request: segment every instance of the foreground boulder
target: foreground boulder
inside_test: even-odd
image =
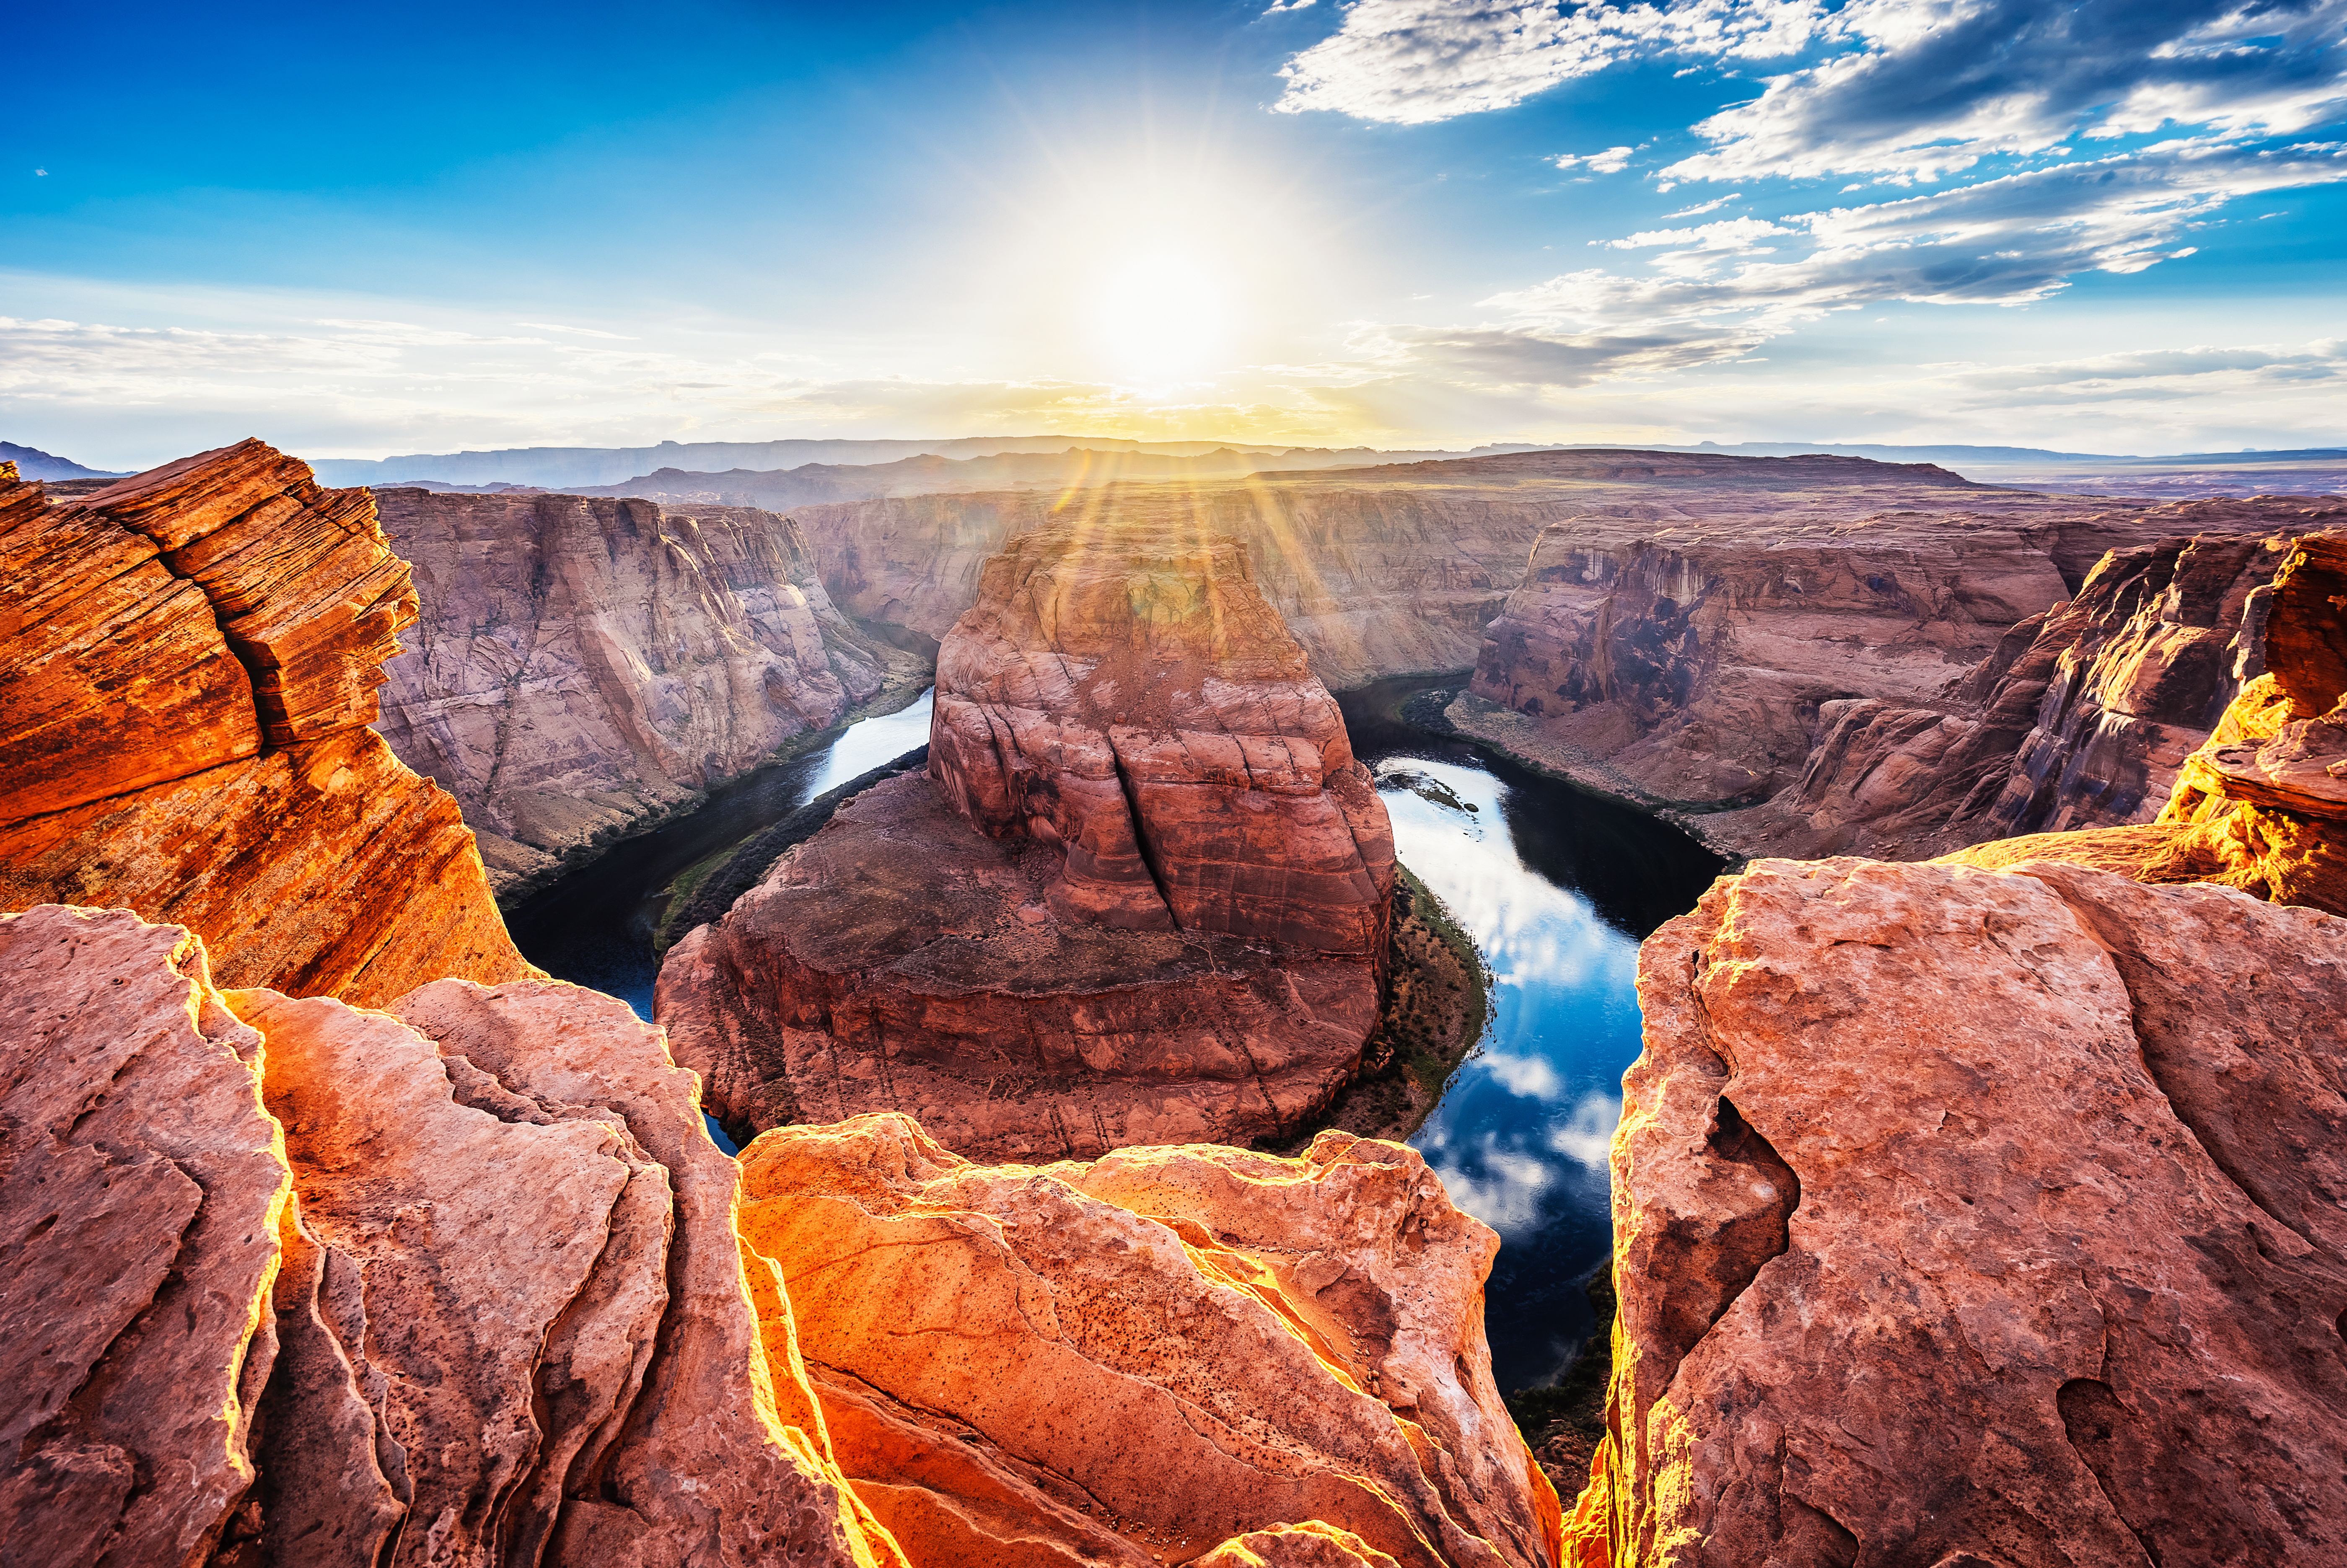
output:
[[[554,495],[466,495],[395,488],[375,492],[387,537],[415,569],[424,612],[406,638],[411,651],[391,661],[379,728],[401,760],[454,794],[480,839],[493,884],[509,900],[541,886],[610,841],[700,804],[708,787],[756,767],[791,739],[826,728],[882,686],[884,655],[831,607],[804,537],[790,519],[746,507],[661,507],[651,502]]]
[[[334,995],[371,1007],[444,975],[494,982],[531,973],[507,935],[456,802],[403,767],[372,732],[382,666],[417,612],[407,569],[380,535],[368,492],[321,490],[300,462],[252,440],[180,461],[54,507],[36,483],[0,482],[0,744],[12,764],[0,787],[0,907],[51,902],[126,906],[200,934],[222,983]]]
[[[1329,1102],[1356,1067],[1377,1017],[1394,876],[1390,826],[1365,769],[1352,758],[1339,712],[1255,587],[1245,556],[1228,537],[1136,526],[1025,534],[987,568],[985,599],[946,640],[927,773],[869,789],[784,859],[718,923],[695,930],[670,952],[660,977],[657,1009],[682,1061],[703,1073],[712,1111],[743,1131],[901,1109],[952,1149],[999,1158],[1074,1158],[1135,1143],[1247,1142],[1288,1132]]]
[[[1841,860],[1756,863],[1644,944],[1638,977],[1647,1049],[1630,1072],[1614,1154],[1619,1348],[1604,1440],[1571,1527],[1570,1561],[1618,1563],[2200,1564],[2347,1561],[2347,1367],[2339,1338],[2347,1293],[2347,1110],[2336,1021],[2347,990],[2347,921],[2210,886],[2149,886],[2073,865],[2027,862],[2012,872]]]
[[[902,1561],[838,1483],[812,1393],[788,1356],[789,1310],[765,1264],[746,1267],[733,1230],[737,1170],[702,1132],[692,1081],[620,1002],[569,985],[438,982],[394,1005],[408,1018],[263,991],[216,991],[194,937],[121,912],[45,907],[0,918],[7,1158],[0,1170],[0,1358],[7,1362],[0,1517],[15,1560],[46,1563],[889,1563]]]
[[[1088,1164],[985,1167],[956,1158],[901,1115],[767,1132],[743,1152],[743,1235],[789,1279],[800,1347],[822,1401],[842,1471],[916,1563],[948,1564],[1545,1564],[1554,1560],[1557,1506],[1493,1388],[1481,1324],[1481,1288],[1498,1238],[1452,1205],[1416,1153],[1399,1145],[1326,1132],[1296,1161],[1212,1147],[1129,1149]]]

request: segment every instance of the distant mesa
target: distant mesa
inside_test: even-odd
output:
[[[90,468],[68,459],[28,446],[0,441],[0,462],[15,462],[20,477],[26,480],[59,481],[120,478],[126,475]]]

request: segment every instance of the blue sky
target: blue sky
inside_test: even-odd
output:
[[[123,467],[253,433],[308,455],[818,435],[928,436],[1040,431],[1394,446],[1510,440],[1932,439],[2143,453],[2347,442],[2347,3],[1708,0],[1634,6],[1262,0],[1249,5],[413,5],[394,15],[272,7],[52,9],[15,24],[19,62],[0,171],[0,436]]]

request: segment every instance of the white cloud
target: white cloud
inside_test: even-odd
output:
[[[529,328],[613,341],[632,342],[641,340],[633,337],[594,329],[552,323],[519,322],[514,324]]]
[[[1517,1097],[1546,1101],[1557,1098],[1563,1091],[1563,1081],[1547,1058],[1536,1055],[1515,1055],[1488,1049],[1477,1061],[1482,1070]]]
[[[1592,155],[1561,155],[1552,159],[1559,169],[1569,169],[1583,165],[1594,173],[1614,173],[1622,170],[1636,149],[1629,146],[1617,146]]]
[[[1549,1147],[1594,1170],[1604,1170],[1609,1167],[1610,1145],[1623,1110],[1620,1097],[1603,1093],[1590,1093],[1580,1100],[1567,1122],[1550,1130],[1547,1140]]]
[[[1743,192],[1734,192],[1729,194],[1665,215],[1665,219],[1676,219],[1702,215],[1717,210],[1724,206],[1743,199]]]

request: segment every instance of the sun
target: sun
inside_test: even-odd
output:
[[[1139,384],[1159,384],[1199,378],[1216,370],[1228,347],[1230,292],[1218,269],[1177,252],[1152,251],[1129,257],[1103,271],[1093,298],[1094,333],[1112,376]]]

